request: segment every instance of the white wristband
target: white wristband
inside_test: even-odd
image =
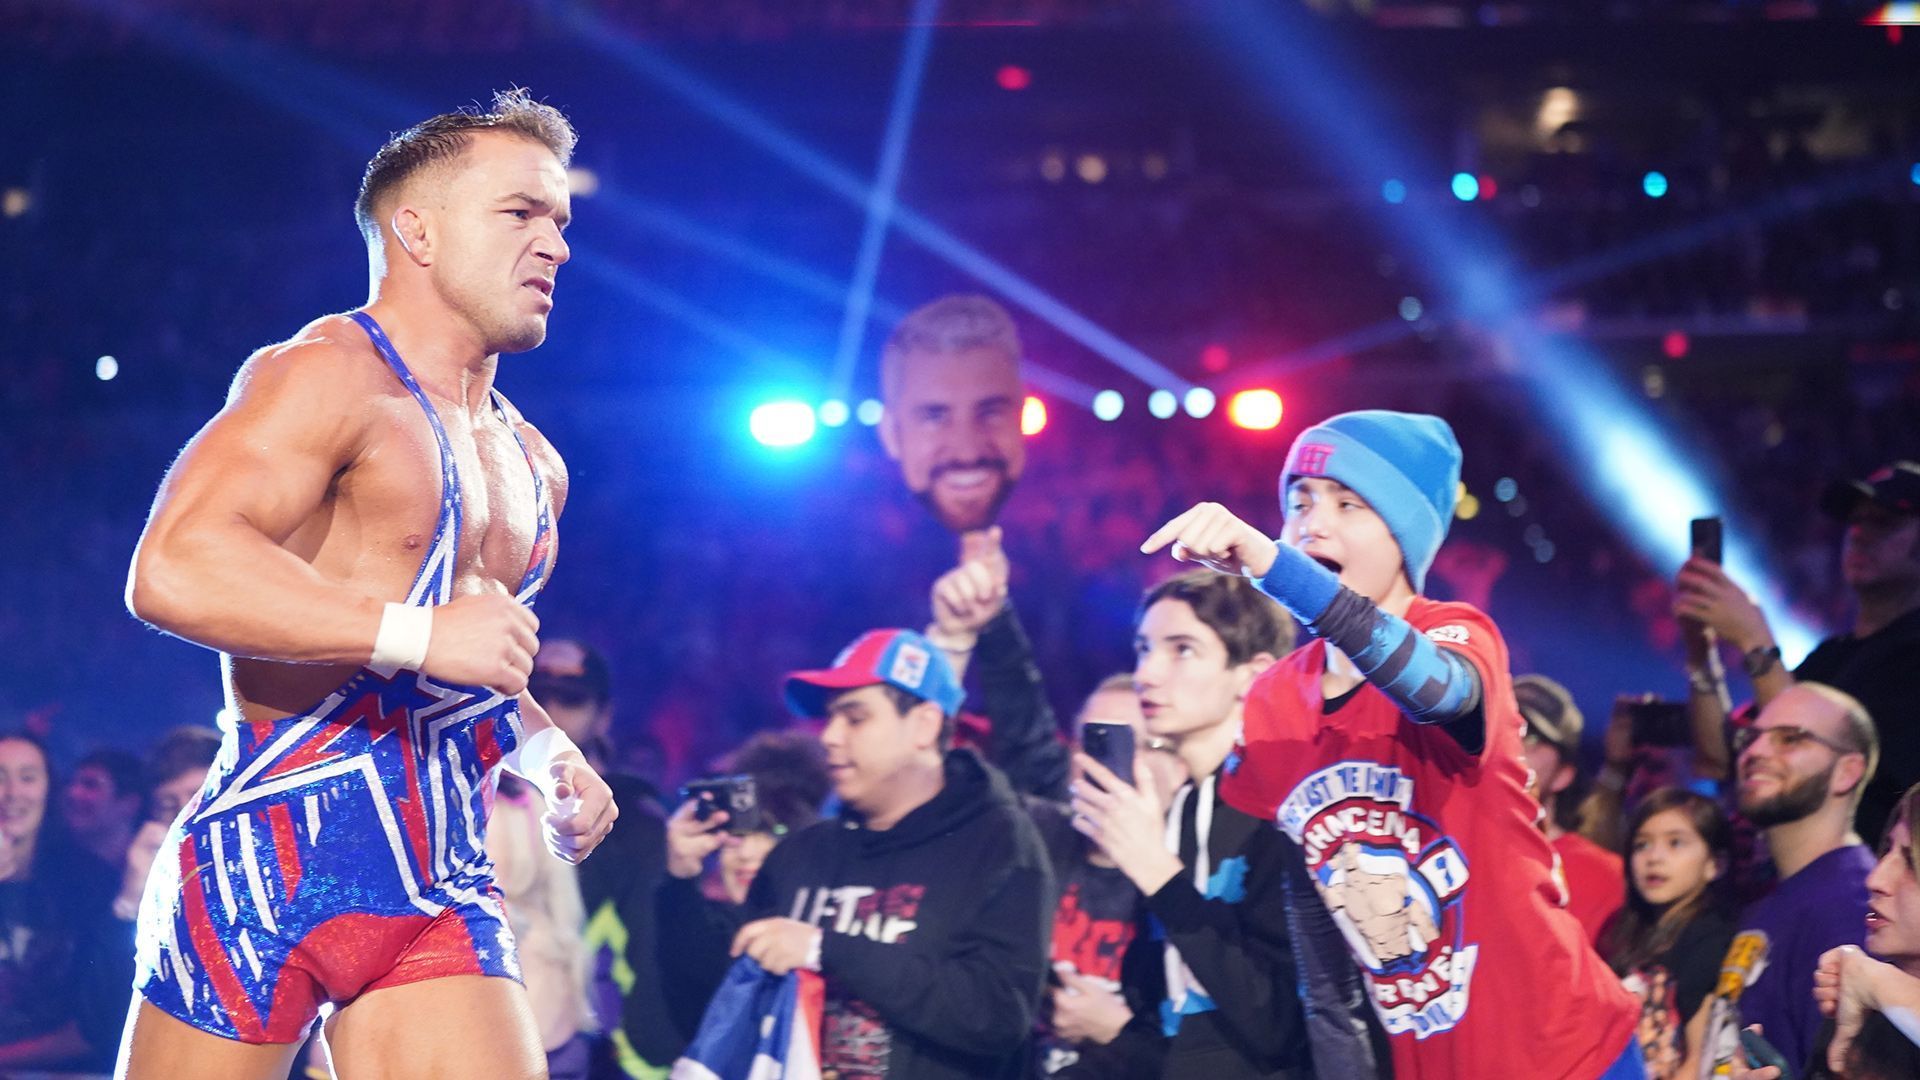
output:
[[[578,748],[556,724],[539,730],[529,737],[502,760],[505,767],[538,788],[550,803],[555,802],[554,792],[555,780],[552,776],[549,767],[558,756],[569,751],[578,752]]]
[[[421,670],[426,658],[431,634],[433,609],[389,602],[385,606],[374,645],[370,667],[388,670]]]
[[[812,927],[813,933],[809,943],[807,955],[800,967],[817,973],[821,971],[824,933],[821,927]]]

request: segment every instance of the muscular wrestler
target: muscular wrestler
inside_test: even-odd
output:
[[[369,249],[371,300],[362,310],[323,318],[245,361],[223,408],[187,446],[164,480],[129,574],[128,607],[156,628],[219,651],[234,722],[207,782],[174,822],[140,905],[135,1002],[120,1055],[121,1077],[280,1078],[323,1002],[335,1005],[326,1036],[339,1074],[354,1077],[545,1077],[545,1065],[483,845],[491,769],[501,762],[548,793],[547,840],[557,855],[577,861],[604,837],[616,814],[608,788],[525,691],[538,624],[529,606],[550,573],[567,474],[556,452],[493,388],[499,353],[529,350],[543,342],[556,271],[568,259],[566,166],[576,135],[560,112],[515,91],[495,95],[492,111],[442,114],[397,135],[369,163],[355,212]]]

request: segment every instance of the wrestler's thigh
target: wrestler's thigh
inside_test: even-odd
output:
[[[336,1012],[326,1025],[327,1046],[336,1075],[345,1080],[466,1080],[481,1076],[502,1080],[546,1080],[546,1059],[523,986],[508,978],[473,975],[456,975],[376,989]]]
[[[123,1036],[115,1075],[118,1080],[175,1080],[184,1076],[212,1080],[284,1080],[300,1044],[247,1044],[204,1032],[164,1012],[135,994]]]

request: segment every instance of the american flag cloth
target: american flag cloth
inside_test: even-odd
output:
[[[728,971],[704,1015],[698,1032],[670,1073],[671,1080],[817,1080],[821,1079],[820,1036],[824,1003],[824,985],[818,973],[800,970],[774,977],[750,957],[740,957]]]

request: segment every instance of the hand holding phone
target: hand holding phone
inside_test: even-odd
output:
[[[751,775],[742,774],[691,781],[680,792],[681,802],[695,802],[694,813],[696,820],[704,822],[717,810],[725,810],[728,815],[724,830],[740,837],[766,829],[757,799],[757,784]]]
[[[1652,698],[1633,703],[1630,707],[1633,745],[1652,747],[1684,747],[1692,745],[1693,737],[1687,703]]]
[[[1084,752],[1109,770],[1124,783],[1133,783],[1135,743],[1133,727],[1125,723],[1089,720],[1082,725],[1081,742]]]
[[[1721,519],[1717,517],[1694,518],[1690,523],[1690,545],[1693,556],[1717,564],[1722,563],[1723,545],[1723,524]]]

